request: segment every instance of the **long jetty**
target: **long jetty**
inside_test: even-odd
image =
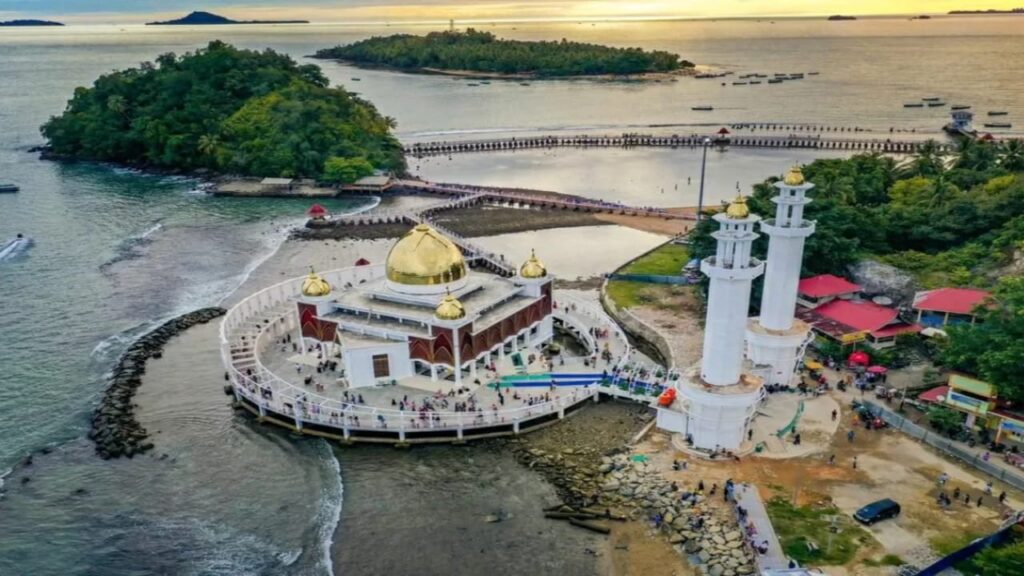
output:
[[[408,144],[404,148],[407,155],[414,157],[424,157],[468,153],[495,152],[534,149],[569,148],[633,148],[642,147],[665,148],[702,147],[706,138],[710,138],[712,144],[731,147],[800,149],[909,154],[915,153],[926,141],[867,138],[852,138],[802,134],[772,135],[734,135],[730,136],[621,134],[617,135],[548,135],[491,139],[426,142]],[[955,150],[955,144],[941,142],[937,144],[939,152],[951,152]]]

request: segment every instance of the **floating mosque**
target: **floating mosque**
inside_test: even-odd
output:
[[[266,421],[300,432],[347,441],[392,442],[445,442],[520,433],[556,422],[590,402],[611,395],[657,407],[657,426],[701,451],[750,449],[751,424],[765,396],[765,385],[791,385],[812,335],[809,325],[794,317],[805,239],[815,232],[815,224],[802,217],[813,185],[806,182],[799,168],[792,168],[777,185],[775,218],[760,220],[741,195],[714,217],[716,250],[699,265],[710,281],[702,356],[699,365],[683,370],[657,365],[631,346],[629,339],[600,305],[568,290],[554,290],[554,277],[533,251],[509,278],[473,269],[496,257],[425,222],[418,222],[392,246],[384,262],[374,264],[361,259],[350,267],[294,278],[248,296],[226,313],[221,325],[221,354],[236,403]],[[765,276],[759,316],[748,319],[753,280]],[[767,261],[752,257],[752,245],[761,233],[769,238]]]
[[[800,169],[794,166],[776,186],[779,193],[772,199],[776,206],[776,218],[763,221],[751,213],[743,197],[737,197],[725,211],[714,216],[720,227],[713,235],[716,241],[716,253],[701,261],[701,271],[710,279],[702,359],[698,367],[692,369],[675,385],[676,395],[671,404],[659,406],[657,420],[660,429],[681,434],[693,448],[708,450],[740,450],[749,436],[752,421],[763,397],[765,384],[790,384],[811,338],[810,326],[795,318],[797,290],[800,277],[805,239],[815,231],[815,224],[803,218],[804,206],[811,201],[805,195],[814,185],[806,182]],[[764,273],[765,277],[759,317],[747,319],[753,281]],[[754,230],[757,225],[769,238],[767,263],[750,256],[753,243],[759,236]]]
[[[313,343],[340,352],[347,386],[353,389],[376,386],[383,381],[397,381],[416,375],[429,376],[433,382],[450,377],[457,387],[466,379],[478,380],[478,368],[491,365],[493,359],[546,344],[554,336],[552,316],[552,280],[542,262],[533,254],[520,267],[517,275],[511,279],[470,271],[462,252],[453,242],[425,224],[415,226],[391,248],[386,260],[384,276],[336,289],[313,271],[304,281],[296,303],[303,352]]]

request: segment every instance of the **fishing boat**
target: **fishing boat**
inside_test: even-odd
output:
[[[925,97],[927,98],[922,98],[922,101],[927,102],[934,102],[939,101],[942,99],[938,97]]]
[[[526,82],[522,82],[521,81],[520,86],[530,86],[530,83]]]
[[[742,82],[738,81],[731,84],[736,85],[748,85],[748,82]]]
[[[820,72],[816,71],[811,71],[806,74],[813,76],[816,76],[820,74]]]
[[[361,81],[361,78],[357,77],[352,77],[351,80],[354,81]]]
[[[467,83],[467,86],[472,87],[476,87],[480,85],[477,83]]]
[[[971,106],[969,105],[953,105],[950,110],[967,110],[971,108]]]
[[[924,107],[924,103],[905,103],[903,108],[922,108]]]
[[[780,84],[782,83],[784,79],[782,78],[773,78],[775,79],[770,79],[768,80],[768,84]]]
[[[1008,112],[1004,111],[989,111],[987,116],[1004,116],[1008,115]]]
[[[13,184],[7,183],[0,183],[0,193],[14,193],[19,191],[20,189],[19,187]]]
[[[492,83],[489,81],[482,81],[481,84],[485,85],[489,85]]]
[[[935,107],[942,107],[946,105],[946,103],[941,101],[928,101],[926,105],[930,108]]]
[[[752,85],[758,85],[763,83],[760,81],[752,81],[748,83]]]
[[[711,106],[696,106],[691,108],[691,110],[696,111],[712,111],[715,109]]]
[[[1007,129],[1012,128],[1012,123],[985,123],[984,126],[986,128],[990,128]]]

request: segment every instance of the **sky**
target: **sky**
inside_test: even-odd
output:
[[[305,19],[317,22],[476,19],[558,19],[623,18],[713,18],[775,16],[807,16],[831,14],[934,14],[956,9],[1007,9],[1024,4],[1023,0],[592,0],[161,0],[0,0],[0,18],[45,17],[68,22],[141,22],[155,18],[181,15],[193,10],[205,10],[240,19],[280,18]]]

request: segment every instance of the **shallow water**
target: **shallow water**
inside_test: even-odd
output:
[[[157,29],[132,26],[5,30],[0,36],[0,178],[21,185],[22,193],[0,195],[0,240],[24,231],[37,241],[26,254],[0,264],[0,472],[9,469],[29,450],[56,447],[7,479],[0,505],[0,575],[327,574],[331,549],[338,573],[424,573],[447,562],[468,574],[512,569],[514,559],[536,561],[536,572],[588,573],[592,560],[578,556],[580,542],[527,521],[526,511],[550,494],[537,478],[496,454],[451,448],[397,452],[387,449],[341,451],[338,464],[325,444],[266,430],[232,414],[220,390],[222,373],[208,326],[153,366],[139,397],[144,424],[158,431],[156,457],[100,462],[83,438],[106,371],[133,336],[160,318],[219,301],[277,246],[283,227],[301,218],[308,201],[217,199],[194,193],[194,182],[98,166],[43,163],[26,149],[41,142],[37,126],[61,110],[72,91],[110,69],[131,66],[167,51],[189,51],[217,37],[250,48],[274,47],[300,58],[318,48],[400,28],[319,26]],[[938,18],[928,22],[864,20],[836,25],[820,21],[623,23],[484,26],[518,38],[573,39],[674,50],[700,63],[763,73],[820,70],[822,76],[771,87],[721,87],[719,82],[689,79],[659,84],[577,81],[495,83],[473,89],[460,80],[362,70],[322,61],[330,78],[357,90],[398,121],[401,138],[422,139],[490,133],[526,134],[556,130],[642,131],[654,124],[679,124],[682,133],[742,121],[804,122],[867,127],[885,135],[890,126],[935,132],[946,119],[947,109],[904,110],[901,102],[931,96],[1023,116],[1024,29],[1012,18]],[[466,156],[425,162],[422,170],[432,178],[549,189],[661,206],[693,204],[696,159],[692,151],[607,151]],[[615,266],[575,256],[580,240],[598,246],[610,262],[644,250],[653,237],[604,232],[555,230],[481,240],[518,259],[535,246],[555,274],[565,277]],[[780,172],[805,154],[729,152],[709,157],[708,201],[728,198],[740,186]],[[492,505],[525,512],[506,524],[482,525],[477,516]],[[351,255],[305,258],[299,250],[290,256],[294,269],[347,263]],[[356,209],[369,199],[330,201],[332,213]],[[708,115],[689,110],[700,103],[716,106]],[[256,271],[269,284],[281,275]],[[389,526],[408,516],[413,527]],[[341,529],[332,531],[341,504]]]

